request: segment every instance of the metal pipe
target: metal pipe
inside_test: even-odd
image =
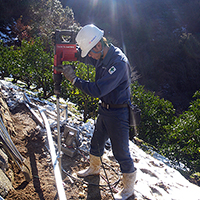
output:
[[[56,99],[57,105],[57,132],[58,136],[57,134],[58,146],[58,159],[60,171],[61,171],[61,143],[60,128],[60,113],[59,100],[59,96],[58,94]]]
[[[8,132],[7,133],[7,129],[5,127],[3,122],[1,118],[0,119],[0,128],[2,132],[0,132],[3,140],[4,140],[10,149],[13,153],[13,155],[14,153],[16,157],[21,163],[23,162],[23,158],[15,146]]]
[[[52,162],[54,170],[54,174],[56,182],[57,189],[58,191],[58,195],[60,200],[67,200],[65,193],[65,191],[62,182],[61,171],[59,165],[57,161],[57,156],[56,154],[54,145],[52,136],[50,127],[46,116],[44,112],[44,110],[40,110],[42,118],[43,118],[45,126],[47,131],[47,135],[50,151],[51,156],[52,160]]]
[[[57,157],[54,145],[53,140],[49,123],[47,118],[45,114],[46,110],[41,108],[40,106],[37,106],[38,111],[39,111],[44,123],[45,127],[47,131],[47,137],[49,145],[51,158],[53,167],[54,169],[54,174],[56,182],[57,189],[58,191],[58,195],[60,200],[67,200],[66,197],[64,189],[62,182],[61,172],[61,168],[58,161],[60,159],[60,155],[59,152]],[[58,107],[57,106],[58,113],[58,117],[61,116],[59,114],[59,107]],[[60,123],[58,125],[59,128],[58,133],[60,133]],[[57,104],[59,106],[59,100],[58,99]],[[60,117],[58,120],[59,123],[60,121]],[[30,110],[30,107],[29,108]]]
[[[24,103],[26,106],[30,111],[36,119],[39,124],[43,129],[44,127],[44,125],[41,119],[34,110],[30,107],[28,103],[24,102]]]

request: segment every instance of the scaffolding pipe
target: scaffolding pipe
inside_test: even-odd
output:
[[[24,103],[26,106],[30,111],[36,119],[39,124],[43,129],[44,127],[44,125],[41,119],[34,110],[35,109],[32,109],[29,105],[29,104],[24,101]]]
[[[44,112],[46,110],[40,110],[42,118],[43,118],[45,126],[47,131],[47,135],[50,151],[52,162],[54,171],[55,181],[56,179],[56,184],[58,192],[59,199],[62,200],[67,200],[65,193],[65,191],[62,182],[61,171],[60,169],[58,160],[55,149],[52,136],[50,127],[46,116]],[[58,155],[59,157],[59,154]]]
[[[23,158],[15,146],[8,132],[7,131],[7,130],[0,116],[0,131],[1,129],[0,135],[4,141],[4,142],[7,146],[13,153],[17,160],[22,164],[23,162]]]
[[[57,98],[57,132],[58,136],[57,134],[58,146],[58,157],[60,172],[61,170],[61,143],[60,128],[60,113],[59,100],[59,96],[58,94],[56,100]]]

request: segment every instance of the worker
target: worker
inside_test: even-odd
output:
[[[109,44],[104,36],[104,31],[92,24],[90,24],[83,27],[78,33],[75,40],[81,49],[81,57],[89,57],[96,60],[95,69],[96,67],[96,73],[95,82],[90,82],[82,79],[76,76],[72,66],[69,65],[65,66],[62,65],[58,71],[63,73],[66,78],[75,86],[90,96],[101,99],[101,101],[98,112],[98,116],[91,142],[90,153],[90,167],[77,173],[79,177],[85,177],[91,175],[98,175],[100,172],[101,160],[100,158],[103,154],[106,141],[110,138],[113,154],[115,158],[118,162],[123,176],[122,180],[124,188],[113,197],[117,200],[125,200],[134,194],[134,185],[136,178],[136,169],[130,155],[129,146],[129,111],[128,104],[130,101],[130,67],[128,59],[120,49],[111,44]]]

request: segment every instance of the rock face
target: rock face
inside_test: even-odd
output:
[[[5,197],[11,189],[13,189],[12,184],[8,177],[6,176],[5,172],[8,168],[8,157],[0,148],[0,200],[2,195],[2,197]],[[2,119],[10,134],[11,133],[15,133],[13,123],[12,125],[12,120],[10,116],[9,108],[8,108],[7,104],[3,98],[3,97],[0,91],[0,116]]]
[[[0,168],[4,171],[6,171],[8,168],[8,157],[0,148]]]
[[[154,200],[152,199],[159,200],[200,200],[200,187],[197,186],[191,183],[176,170],[168,166],[162,162],[147,154],[137,146],[130,141],[130,148],[131,154],[138,172],[137,175],[135,187],[135,192],[138,199],[149,199]]]
[[[4,99],[2,94],[0,90],[0,116],[2,119],[5,126],[6,127],[9,134],[15,134],[15,131],[12,120],[10,116],[10,112],[6,102]]]
[[[13,190],[12,184],[8,178],[5,174],[1,168],[0,171],[0,197],[3,196],[1,197],[5,197],[12,188]]]

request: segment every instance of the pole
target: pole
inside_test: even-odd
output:
[[[57,132],[58,136],[57,134],[58,146],[58,159],[60,171],[61,171],[61,143],[60,128],[60,113],[59,100],[59,96],[58,94],[56,98],[57,106]]]
[[[61,175],[61,171],[58,165],[59,165],[57,158],[57,157],[56,153],[52,136],[51,131],[50,124],[49,126],[48,120],[44,112],[46,110],[40,110],[41,115],[44,121],[45,126],[47,131],[47,135],[50,151],[52,161],[54,172],[55,179],[58,192],[59,200],[67,200],[65,192],[63,185],[63,183]]]

